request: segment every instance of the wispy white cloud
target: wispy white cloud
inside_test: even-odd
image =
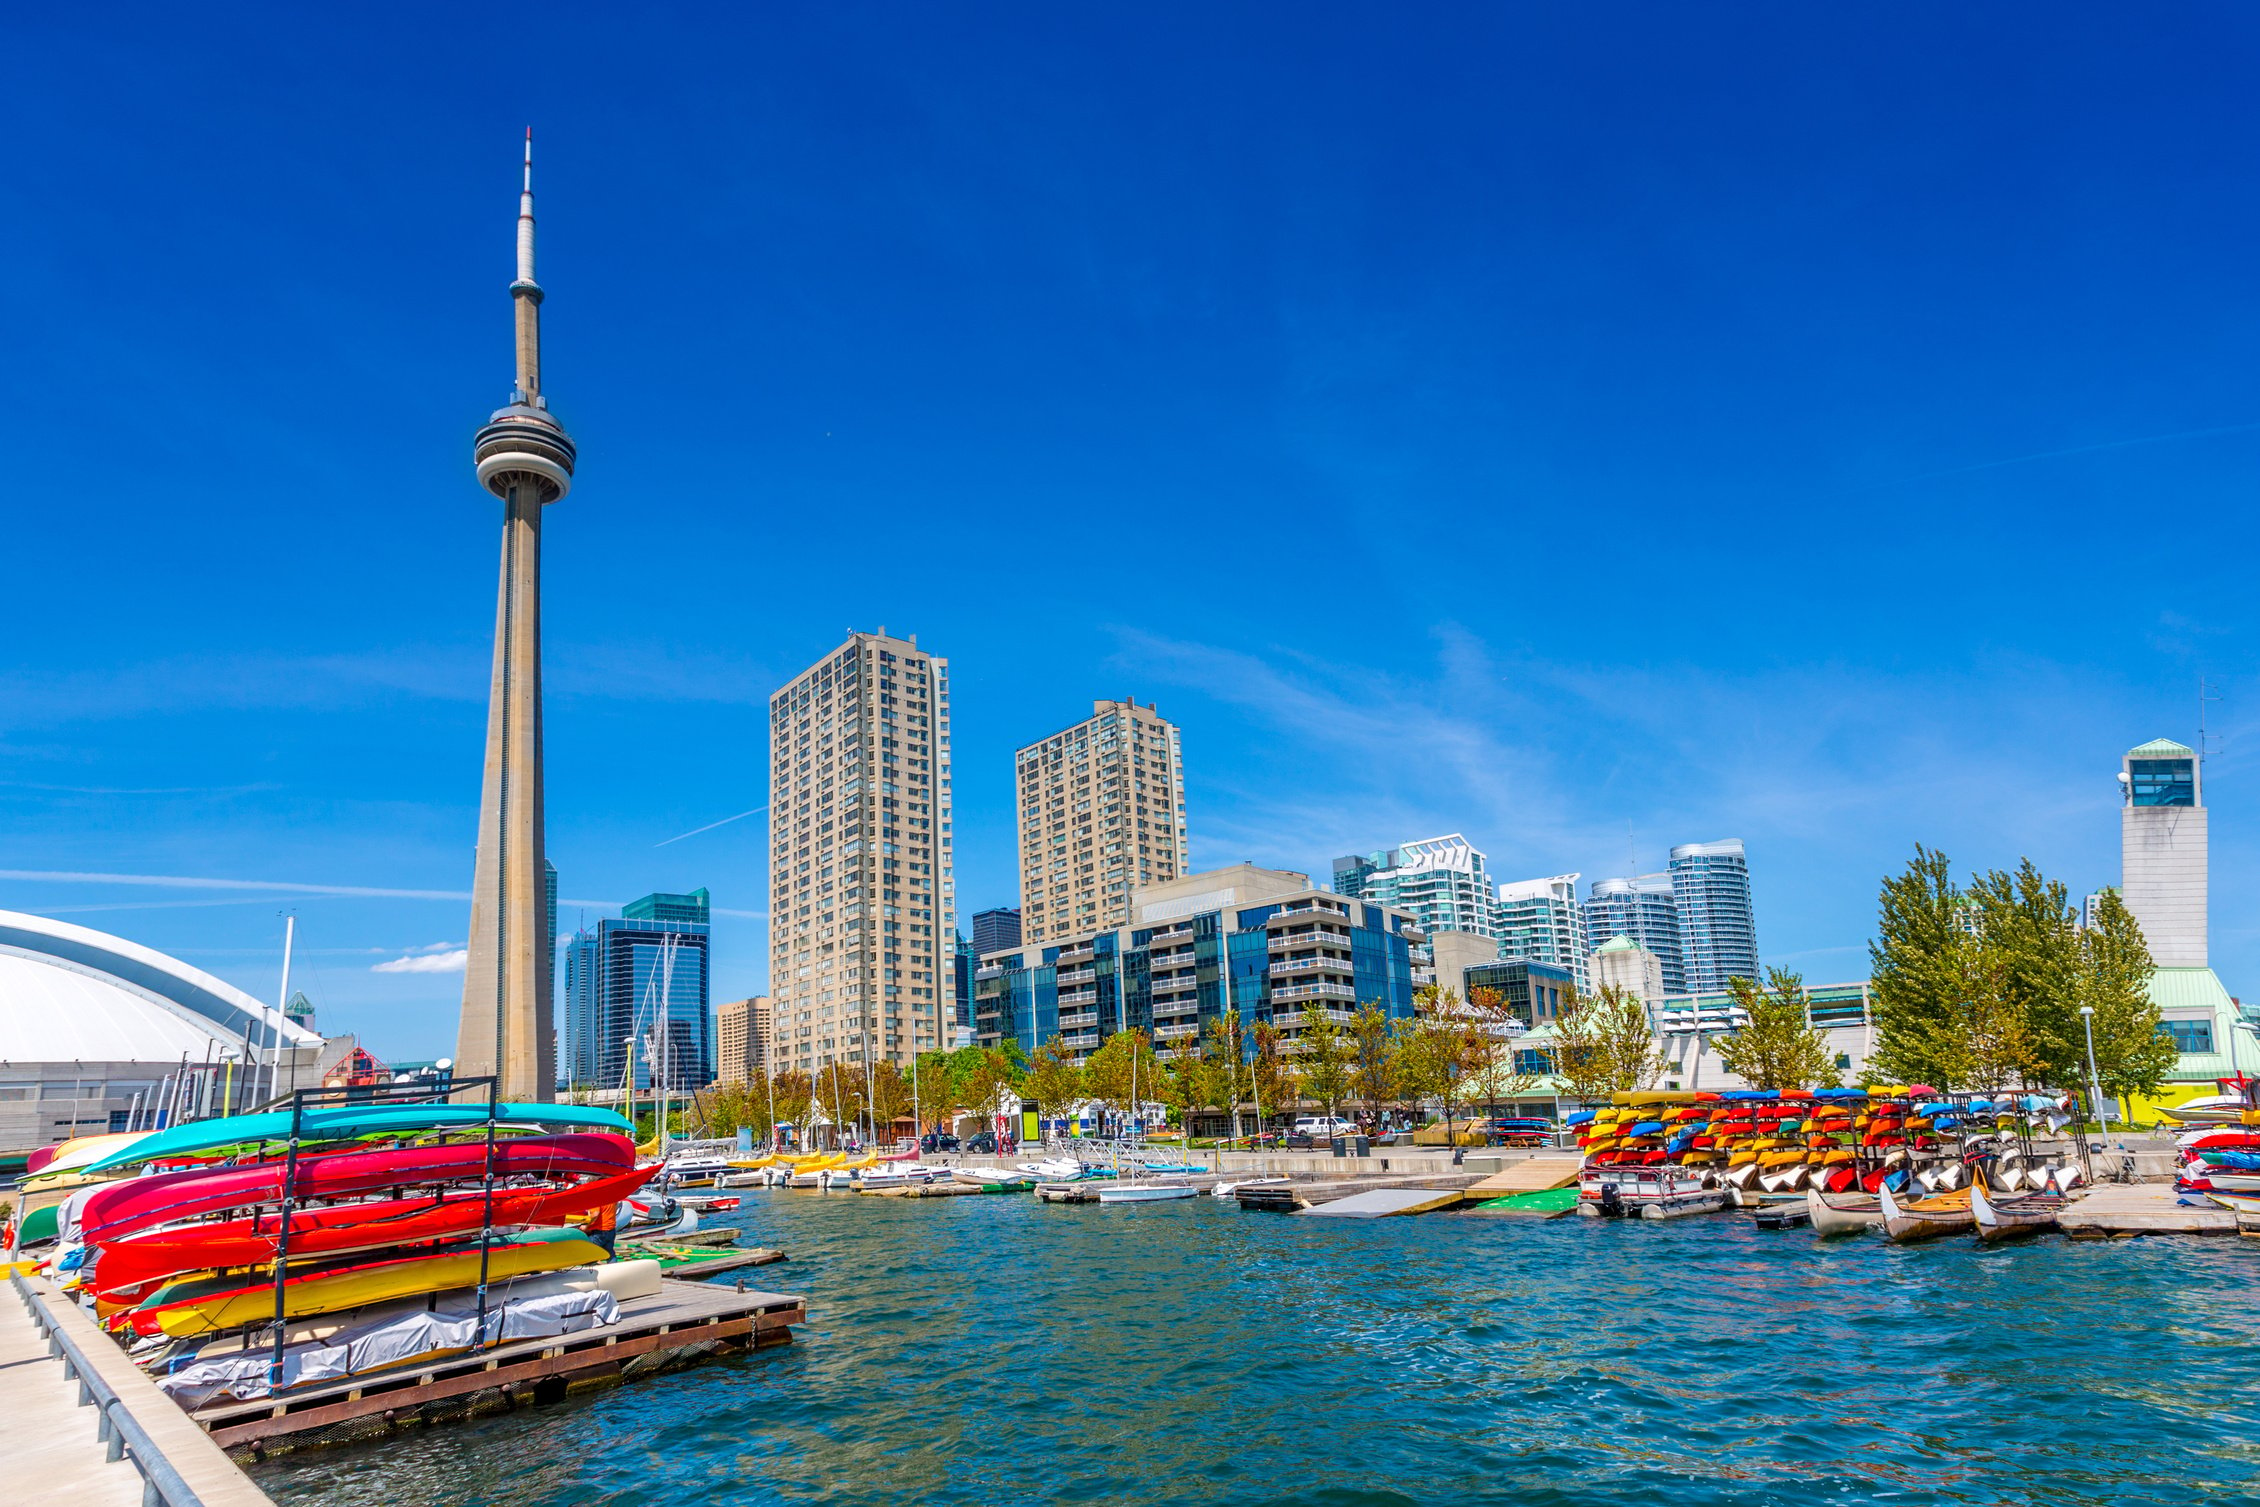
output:
[[[372,965],[371,972],[383,974],[442,974],[463,972],[467,966],[467,948],[455,948],[445,951],[419,949],[408,954]]]

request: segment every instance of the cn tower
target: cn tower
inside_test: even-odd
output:
[[[516,383],[507,405],[493,413],[474,439],[477,480],[504,504],[496,631],[465,983],[456,1054],[457,1075],[499,1075],[504,1099],[547,1100],[553,1092],[555,1067],[545,869],[540,622],[540,546],[543,509],[569,491],[576,451],[541,391],[539,310],[544,294],[535,280],[530,128],[517,229],[517,276],[510,286],[515,316]]]

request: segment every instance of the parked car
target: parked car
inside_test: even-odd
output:
[[[938,1131],[929,1133],[921,1138],[920,1148],[923,1153],[929,1154],[958,1151],[961,1145],[959,1138],[953,1134]]]
[[[981,1131],[968,1138],[964,1143],[963,1149],[968,1153],[993,1155],[999,1153],[995,1136],[990,1131]]]
[[[1337,1135],[1356,1134],[1356,1128],[1353,1122],[1345,1118],[1322,1116],[1301,1116],[1294,1122],[1293,1134],[1315,1138],[1330,1138]]]

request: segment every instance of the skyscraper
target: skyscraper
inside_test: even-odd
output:
[[[996,907],[973,914],[971,941],[975,953],[979,954],[1019,945],[1022,939],[1021,912],[1016,908]]]
[[[2138,924],[2158,968],[2208,968],[2208,810],[2203,802],[2200,762],[2193,748],[2159,738],[2128,751],[2122,761],[2122,900]]]
[[[1373,853],[1337,858],[1333,864],[1334,893],[1371,900],[1409,912],[1425,932],[1460,931],[1490,938],[1499,937],[1498,915],[1483,854],[1458,832]]]
[[[1588,955],[1591,950],[1586,934],[1584,913],[1576,896],[1577,872],[1498,885],[1497,893],[1498,955],[1501,959],[1542,962],[1568,970],[1580,991],[1589,989]]]
[[[517,233],[517,276],[510,286],[515,318],[516,382],[508,401],[474,437],[474,456],[478,481],[505,504],[490,704],[466,968],[455,1063],[461,1076],[499,1074],[504,1098],[544,1100],[552,1093],[556,1056],[551,1014],[553,931],[547,918],[540,643],[540,539],[543,508],[568,492],[577,453],[541,391],[539,317],[543,293],[534,279],[534,226],[529,129]]]
[[[717,1059],[709,992],[709,904],[704,889],[686,895],[653,894],[625,906],[622,917],[604,919],[575,936],[566,952],[565,1030],[560,1046],[560,1069],[579,1087],[617,1088],[627,1081],[632,1059],[635,1088],[651,1088],[663,1063],[667,1085],[678,1090],[700,1087],[714,1080]]]
[[[1132,889],[1167,883],[1185,872],[1189,861],[1179,730],[1151,707],[1127,700],[1094,702],[1091,718],[1019,750],[1015,762],[1020,855],[1022,935],[1028,943],[1089,934],[1128,923]]]
[[[773,695],[770,702],[771,986],[777,1066],[813,1070],[832,1062],[862,1064],[865,1052],[901,1063],[949,1041],[954,929],[948,662],[882,629],[856,633]]]
[[[1678,907],[1675,900],[1672,876],[1666,872],[1593,881],[1584,904],[1586,936],[1601,943],[1625,935],[1658,958],[1666,994],[1687,993]]]
[[[1680,845],[1670,850],[1669,869],[1679,923],[1685,991],[1698,994],[1724,991],[1730,978],[1758,979],[1759,971],[1750,883],[1744,846],[1739,838]]]
[[[768,996],[759,996],[721,1003],[715,1010],[717,1047],[716,1082],[726,1084],[753,1083],[764,1078],[771,1025],[771,1004]]]

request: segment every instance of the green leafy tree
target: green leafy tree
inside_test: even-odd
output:
[[[1466,1102],[1484,1104],[1490,1116],[1497,1117],[1500,1103],[1518,1100],[1537,1089],[1543,1080],[1539,1074],[1525,1070],[1516,1045],[1520,1027],[1524,1024],[1500,991],[1482,987],[1469,992],[1466,1010],[1476,1032],[1465,1082]]]
[[[1949,1083],[1961,1061],[1959,1014],[1964,1011],[1976,973],[1977,925],[1974,912],[1953,880],[1946,855],[1918,846],[1904,873],[1886,878],[1881,888],[1877,936],[1871,943],[1871,1009],[1877,1036],[1867,1067],[1873,1081]]]
[[[1243,1097],[1252,1087],[1252,1078],[1247,1062],[1247,1042],[1240,1015],[1236,1009],[1227,1008],[1209,1022],[1203,1053],[1213,1072],[1221,1072],[1225,1080],[1222,1103],[1228,1107],[1232,1121],[1232,1139],[1237,1140],[1242,1134],[1241,1108]]]
[[[871,1143],[876,1146],[891,1145],[894,1139],[896,1122],[910,1115],[913,1103],[908,1078],[896,1063],[883,1060],[872,1065],[867,1084],[867,1116],[871,1131]]]
[[[2164,1030],[2160,1009],[2147,990],[2154,967],[2152,956],[2136,922],[2115,890],[2106,890],[2099,899],[2093,924],[2081,933],[2082,952],[2076,1003],[2092,1008],[2096,1063],[2104,1094],[2116,1098],[2157,1093],[2176,1064],[2179,1050]]]
[[[767,1087],[766,1098],[773,1094],[777,1123],[795,1126],[800,1133],[800,1145],[807,1147],[814,1092],[813,1077],[805,1070],[794,1068],[776,1072]]]
[[[1350,1026],[1353,1049],[1351,1073],[1351,1093],[1364,1104],[1373,1126],[1379,1127],[1384,1107],[1396,1096],[1391,1023],[1379,1004],[1370,1002],[1361,1007]]]
[[[1716,1049],[1724,1066],[1761,1090],[1834,1086],[1841,1081],[1824,1033],[1810,1026],[1808,1003],[1801,975],[1772,967],[1764,985],[1738,976],[1727,981],[1733,1003],[1747,1014],[1747,1023],[1717,1039]]]
[[[1253,1049],[1250,1064],[1251,1088],[1257,1112],[1257,1130],[1260,1135],[1264,1115],[1290,1113],[1299,1099],[1297,1073],[1284,1048],[1284,1038],[1278,1027],[1271,1020],[1257,1020],[1248,1031]]]
[[[1465,1102],[1469,1084],[1483,1072],[1493,1044],[1457,990],[1432,986],[1415,995],[1415,1016],[1397,1022],[1394,1047],[1394,1078],[1401,1090],[1417,1100],[1434,1099],[1439,1102],[1449,1141],[1453,1135],[1456,1105]]]
[[[815,1075],[814,1092],[816,1108],[830,1123],[834,1143],[838,1144],[860,1121],[865,1107],[864,1077],[860,1067],[834,1061],[819,1069]]]
[[[1199,1042],[1187,1042],[1165,1066],[1166,1100],[1178,1114],[1189,1137],[1194,1118],[1206,1110],[1224,1108],[1227,1102],[1225,1075]]]
[[[1299,1029],[1295,1042],[1295,1062],[1303,1094],[1324,1105],[1329,1118],[1338,1117],[1342,1101],[1349,1095],[1356,1043],[1328,1009],[1314,1003],[1306,1005],[1299,1020]]]
[[[1060,1035],[1056,1034],[1038,1048],[1020,1087],[1024,1096],[1034,1102],[1040,1118],[1046,1120],[1058,1119],[1090,1095],[1086,1080],[1085,1068],[1074,1060]]]
[[[1614,1094],[1645,1089],[1666,1066],[1666,1059],[1657,1042],[1648,1008],[1638,995],[1612,984],[1589,996],[1568,989],[1551,1025],[1550,1052],[1557,1074],[1573,1098],[1590,1103],[1602,1102]]]
[[[1082,1080],[1086,1094],[1126,1117],[1134,1115],[1142,1105],[1160,1099],[1165,1091],[1163,1070],[1146,1031],[1135,1028],[1112,1034],[1083,1065]]]

